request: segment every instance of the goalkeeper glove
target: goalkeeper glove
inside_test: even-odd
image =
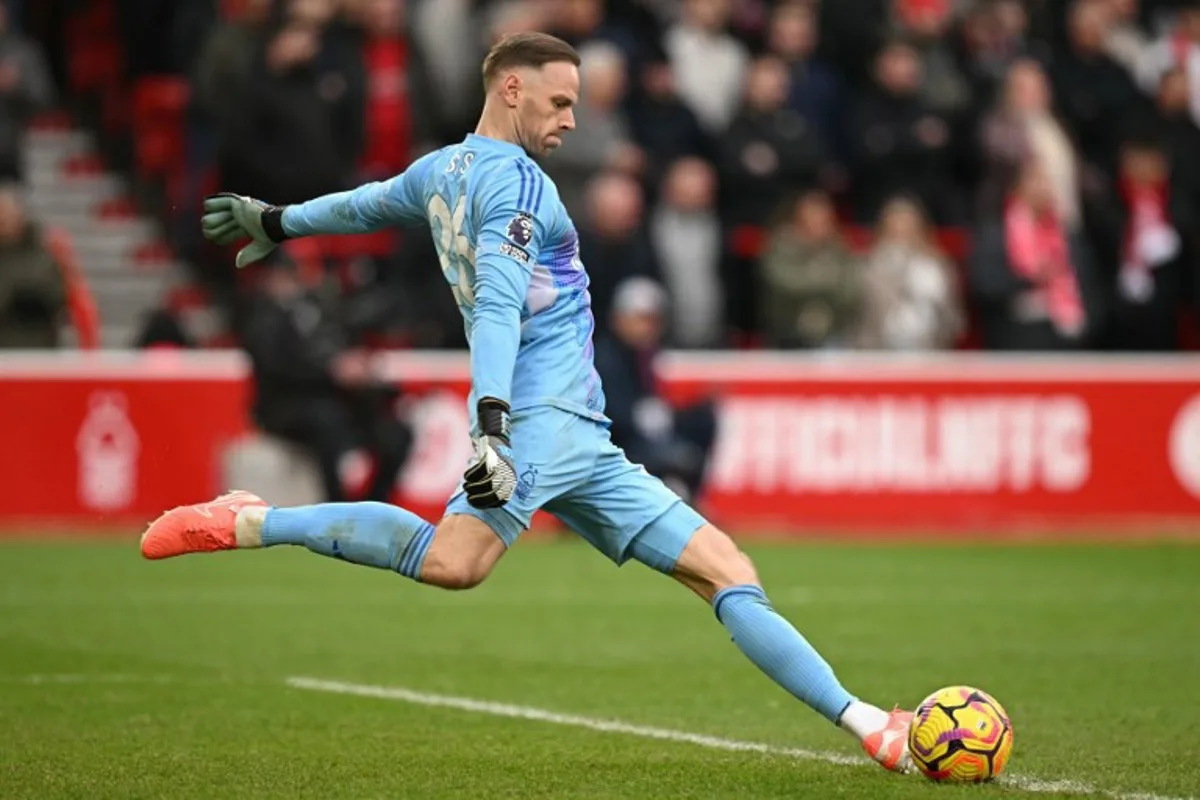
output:
[[[477,404],[477,413],[481,434],[474,439],[474,454],[464,475],[464,486],[468,501],[473,507],[483,509],[500,507],[507,503],[516,488],[517,478],[510,441],[510,429],[509,406],[506,402],[492,398],[481,398]]]
[[[225,246],[247,237],[253,240],[238,252],[235,266],[242,268],[265,257],[288,238],[282,227],[283,207],[268,205],[255,199],[230,193],[222,193],[206,198],[203,203],[202,230],[205,237],[218,245]]]

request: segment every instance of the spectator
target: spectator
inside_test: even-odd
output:
[[[54,348],[59,346],[61,325],[66,311],[66,291],[60,266],[44,242],[38,226],[28,219],[18,188],[10,185],[0,187],[0,348]]]
[[[680,96],[693,111],[709,134],[716,136],[725,130],[736,113],[741,97],[749,56],[745,47],[725,31],[730,12],[730,0],[683,0],[683,18],[668,30],[664,42]]]
[[[1176,185],[1191,198],[1193,202],[1200,201],[1200,165],[1195,161],[1200,149],[1200,129],[1193,120],[1189,110],[1188,79],[1182,69],[1176,68],[1163,73],[1156,96],[1156,113],[1151,122],[1152,126],[1161,133],[1166,146]]]
[[[346,500],[351,468],[356,456],[365,451],[374,459],[374,472],[366,498],[388,502],[397,476],[408,455],[412,434],[392,411],[397,397],[395,390],[373,374],[367,354],[350,347],[345,330],[328,295],[306,289],[285,263],[277,262],[268,268],[261,287],[250,296],[244,319],[242,341],[252,361],[255,387],[253,419],[264,431],[307,448],[317,460],[327,502]]]
[[[758,298],[755,269],[758,252],[738,252],[736,243],[746,230],[756,230],[770,217],[789,194],[837,178],[817,128],[787,106],[789,75],[782,61],[768,55],[755,61],[749,73],[744,106],[718,146],[718,164],[721,180],[721,215],[732,250],[724,265],[728,320],[734,329],[743,332],[756,331]]]
[[[48,107],[53,99],[54,87],[43,53],[36,43],[26,38],[10,26],[6,7],[0,2],[0,180],[21,179],[20,149],[25,128],[34,114]]]
[[[857,85],[870,82],[873,59],[886,39],[889,26],[889,0],[834,0],[817,4],[819,27],[822,33],[821,49],[823,55],[842,69],[850,83]]]
[[[616,286],[628,277],[639,276],[657,278],[659,271],[647,234],[643,226],[644,200],[641,188],[637,181],[622,173],[608,172],[597,176],[588,185],[582,225],[579,232],[581,260],[587,265],[590,282],[590,293],[595,317],[600,325],[606,324],[610,316],[610,306]]]
[[[596,39],[604,24],[604,9],[602,0],[559,0],[548,7],[551,17],[550,30],[556,35],[578,48],[587,42]]]
[[[721,227],[716,211],[716,174],[707,162],[696,158],[684,158],[673,163],[667,172],[661,201],[651,215],[650,230],[653,246],[672,300],[670,335],[672,343],[681,347],[710,347],[718,345],[723,329],[722,313],[724,302],[720,271],[721,245]]]
[[[951,128],[947,118],[925,104],[918,94],[923,79],[921,61],[912,46],[894,40],[883,48],[876,59],[875,85],[863,92],[854,108],[849,132],[856,167],[853,194],[854,213],[859,222],[873,220],[886,199],[898,193],[914,194],[929,209],[940,223],[960,222],[962,218],[962,205],[952,173]]]
[[[980,192],[980,216],[994,215],[1005,202],[1006,193],[1024,163],[1032,158],[1040,162],[1051,181],[1058,217],[1071,228],[1081,223],[1079,178],[1076,153],[1068,136],[1051,112],[1050,88],[1041,67],[1032,59],[1023,59],[1014,63],[1008,74],[1001,102],[983,121],[981,134],[985,173]]]
[[[1122,146],[1117,192],[1119,214],[1109,228],[1117,234],[1106,244],[1119,254],[1113,314],[1113,348],[1123,350],[1152,351],[1175,350],[1178,346],[1178,313],[1183,303],[1186,266],[1185,243],[1181,233],[1193,229],[1196,221],[1194,209],[1185,193],[1173,191],[1170,182],[1168,157],[1163,147],[1152,139],[1130,139]]]
[[[634,37],[621,28],[607,23],[604,0],[556,0],[548,5],[551,21],[549,27],[550,31],[578,48],[590,43],[603,41],[619,47],[625,60],[634,62],[639,54],[639,49]]]
[[[484,51],[505,37],[517,33],[544,30],[549,27],[553,20],[553,8],[536,0],[502,0],[485,7],[485,32]],[[480,57],[473,60],[473,72],[478,76]]]
[[[845,245],[838,229],[835,211],[830,197],[821,191],[811,191],[798,198],[791,210],[790,218],[772,232],[762,262],[764,332],[769,346],[784,348],[825,348],[846,346],[856,328],[862,296],[861,266]]]
[[[995,102],[997,89],[1002,86],[1015,62],[1021,57],[1029,55],[1031,44],[1028,34],[1029,18],[1026,8],[1019,0],[985,0],[971,6],[964,18],[962,29],[963,58],[967,66],[967,77],[970,84],[971,104],[975,110],[986,108]]]
[[[366,76],[365,128],[364,149],[361,167],[365,179],[384,180],[402,172],[412,159],[418,143],[429,139],[428,126],[423,125],[421,110],[424,106],[425,74],[418,53],[404,33],[406,0],[363,0],[360,14],[364,31],[362,46],[363,70]]]
[[[764,57],[755,61],[749,71],[744,105],[720,143],[720,163],[726,222],[734,225],[748,223],[759,224],[770,215],[788,193],[818,183],[822,168],[828,165],[828,154],[818,128],[786,105],[789,92],[789,74],[782,61],[773,57]]]
[[[1179,9],[1174,25],[1166,34],[1153,43],[1143,56],[1137,74],[1140,85],[1147,94],[1155,93],[1164,74],[1173,69],[1181,69],[1187,78],[1189,105],[1194,120],[1200,125],[1200,2],[1190,0]]]
[[[1200,232],[1197,228],[1195,215],[1200,214],[1200,164],[1195,156],[1200,150],[1200,130],[1193,121],[1189,107],[1187,78],[1181,69],[1173,69],[1164,74],[1158,91],[1156,116],[1151,119],[1150,125],[1162,140],[1170,168],[1169,184],[1171,204],[1176,210],[1176,215],[1189,223],[1176,226],[1183,238],[1183,258],[1187,265],[1195,265],[1200,257]],[[1195,290],[1200,290],[1200,282],[1191,273],[1191,269],[1185,267],[1184,272]]]
[[[350,75],[340,63],[340,52],[322,52],[323,30],[315,25],[321,6],[306,2],[292,8],[298,15],[269,37],[244,93],[229,97],[230,108],[219,117],[226,123],[220,137],[222,187],[280,204],[299,202],[351,185],[360,153],[363,121],[361,74]]]
[[[570,213],[576,213],[583,208],[587,184],[601,171],[608,169],[634,174],[640,172],[644,160],[641,152],[632,141],[629,126],[621,109],[626,90],[626,64],[622,53],[616,46],[606,43],[590,44],[580,52],[580,74],[582,87],[579,102],[575,109],[576,130],[564,138],[562,144],[544,166],[554,180],[564,204]]]
[[[841,92],[840,81],[836,71],[816,56],[817,40],[817,23],[812,5],[792,0],[778,6],[771,18],[768,39],[769,51],[785,63],[790,77],[790,89],[787,102],[788,107],[799,114],[806,123],[815,127],[827,152],[832,152],[838,138]]]
[[[431,90],[436,86],[436,101],[421,109],[425,122],[438,144],[452,140],[463,130],[469,129],[472,117],[483,97],[479,71],[483,47],[478,28],[479,22],[472,13],[473,0],[440,0],[436,2],[414,2],[408,1],[405,15],[411,18],[410,43],[422,56],[428,72],[428,84]]]
[[[959,69],[949,43],[948,33],[954,20],[952,0],[892,0],[892,13],[898,33],[913,43],[921,58],[923,78],[919,95],[926,106],[940,113],[952,116],[966,109],[969,101],[969,86]]]
[[[1153,43],[1150,37],[1140,24],[1140,0],[1104,0],[1110,19],[1110,26],[1104,45],[1105,52],[1115,62],[1119,64],[1131,75],[1137,75],[1145,62]]]
[[[246,91],[254,69],[254,58],[270,15],[272,0],[247,0],[234,12],[229,12],[207,37],[195,66],[192,83],[193,102],[199,111],[220,128],[232,124],[222,116],[242,106],[234,99]]]
[[[662,177],[665,166],[674,158],[684,156],[707,156],[714,146],[702,130],[694,113],[679,99],[670,67],[665,61],[652,60],[642,68],[639,91],[634,92],[629,107],[629,119],[634,140],[645,156],[645,178],[651,189],[656,188]]]
[[[863,281],[864,285],[863,324],[858,343],[862,348],[882,350],[939,350],[952,348],[964,327],[964,318],[956,273],[933,241],[927,219],[919,205],[908,198],[896,197],[884,205],[876,231],[875,243],[865,263]]]
[[[1094,260],[1080,229],[1067,226],[1058,211],[1053,185],[1046,170],[1035,160],[1027,161],[1020,171],[1003,212],[985,220],[977,231],[969,268],[971,291],[979,306],[984,346],[996,350],[1070,350],[1086,348],[1094,331],[1100,330],[1100,312],[1094,287]]]
[[[1131,77],[1107,55],[1104,48],[1111,26],[1110,12],[1102,0],[1075,0],[1069,11],[1067,47],[1056,54],[1051,72],[1054,94],[1065,122],[1085,162],[1103,171],[1111,179],[1114,173],[1122,119],[1138,108],[1139,95]]]
[[[710,401],[675,410],[662,398],[655,375],[655,363],[660,348],[667,297],[661,286],[651,279],[636,276],[621,283],[615,294],[610,335],[601,337],[596,345],[595,362],[605,388],[606,412],[612,421],[612,437],[615,444],[623,449],[632,461],[643,464],[650,473],[665,481],[683,497],[691,499],[699,493],[716,435],[716,413]]]
[[[1024,0],[1030,19],[1030,27],[1031,35],[1037,40],[1046,43],[1052,50],[1059,47],[1066,41],[1066,10],[1070,4],[1069,0]]]

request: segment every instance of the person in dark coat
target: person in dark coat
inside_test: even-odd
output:
[[[1200,165],[1195,157],[1200,151],[1200,129],[1191,117],[1188,79],[1184,70],[1176,68],[1165,73],[1159,83],[1155,111],[1149,120],[1138,125],[1138,129],[1155,129],[1161,138],[1170,164],[1170,179],[1172,191],[1180,193],[1194,209],[1200,206]]]
[[[969,286],[980,313],[983,343],[986,349],[1028,351],[1088,349],[1103,326],[1103,300],[1097,289],[1095,260],[1081,227],[1066,224],[1056,206],[1053,185],[1041,163],[1030,159],[1020,171],[1001,212],[983,221],[976,233],[968,267]]]
[[[876,60],[876,85],[861,94],[851,111],[849,131],[855,179],[852,190],[855,218],[861,222],[872,222],[886,201],[897,194],[909,194],[920,200],[939,224],[960,223],[964,214],[962,197],[953,175],[952,125],[948,118],[926,104],[918,94],[923,80],[921,60],[912,46],[900,40],[889,42],[881,51]]]
[[[820,127],[788,105],[791,78],[786,63],[777,57],[767,56],[755,60],[748,75],[745,101],[720,143],[718,162],[722,187],[723,216],[729,225],[754,224],[768,218],[789,193],[812,187],[819,182],[821,170],[830,162],[830,152]]]
[[[294,203],[349,187],[361,152],[364,113],[361,62],[344,63],[336,34],[300,21],[289,21],[267,39],[243,88],[228,97],[229,107],[216,112],[222,124],[219,137],[219,161],[222,183],[232,191],[255,197],[268,197],[281,204]]]
[[[651,189],[657,187],[666,171],[665,167],[675,158],[683,156],[708,157],[714,146],[701,127],[694,113],[679,98],[669,63],[664,60],[654,60],[641,67],[641,81],[630,100],[628,117],[633,138],[645,154],[646,166],[645,178]]]
[[[0,186],[0,349],[38,349],[55,348],[60,345],[60,329],[67,312],[67,295],[62,270],[39,228],[28,219],[18,186]]]
[[[1131,76],[1104,51],[1110,19],[1100,3],[1076,1],[1070,10],[1068,22],[1068,46],[1055,52],[1050,72],[1055,98],[1061,114],[1086,163],[1103,170],[1110,178],[1115,175],[1118,148],[1122,119],[1145,104]]]
[[[374,471],[366,499],[388,502],[398,474],[408,456],[412,438],[410,430],[393,411],[399,393],[373,374],[367,354],[349,347],[345,329],[329,301],[318,292],[306,290],[286,263],[268,267],[261,286],[250,298],[242,327],[242,343],[252,360],[255,390],[253,420],[266,432],[307,448],[317,460],[327,502],[345,501],[349,457],[365,451],[374,461]]]
[[[1158,134],[1134,130],[1121,147],[1118,178],[1093,235],[1097,246],[1108,258],[1101,260],[1114,306],[1107,344],[1113,349],[1139,351],[1169,351],[1178,349],[1180,312],[1185,302],[1187,281],[1194,256],[1186,238],[1195,228],[1195,214],[1192,200],[1170,176],[1174,165]]]
[[[595,364],[605,390],[607,414],[612,421],[612,439],[633,462],[643,464],[650,473],[660,478],[686,499],[695,497],[701,489],[717,432],[715,406],[709,401],[683,408],[672,408],[661,395],[654,373],[665,321],[666,295],[661,285],[649,278],[633,277],[620,284],[614,297],[610,334],[596,341]]]
[[[610,308],[616,286],[631,276],[659,277],[660,271],[644,222],[645,203],[641,186],[633,177],[614,172],[605,172],[588,183],[586,210],[578,230],[580,258],[588,267],[590,281],[589,290],[598,329],[604,330],[610,317]]]

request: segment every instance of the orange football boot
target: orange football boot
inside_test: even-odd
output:
[[[192,553],[234,549],[238,546],[235,527],[238,513],[244,508],[268,506],[260,497],[244,491],[232,491],[206,503],[176,507],[165,513],[149,525],[141,540],[141,551],[144,558],[157,560]]]
[[[863,749],[873,759],[889,770],[901,773],[907,773],[913,768],[908,748],[908,737],[914,713],[896,708],[889,714],[887,726],[866,736],[862,742]]]

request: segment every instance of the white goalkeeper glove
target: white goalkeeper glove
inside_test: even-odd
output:
[[[474,439],[474,454],[464,475],[464,486],[468,501],[473,507],[482,509],[502,507],[511,499],[517,484],[517,478],[510,441],[510,431],[509,406],[506,402],[492,398],[483,398],[477,402],[477,416],[481,434]]]
[[[202,230],[205,237],[217,245],[224,246],[249,237],[251,242],[239,251],[236,257],[236,267],[242,268],[265,257],[288,238],[282,227],[283,207],[269,205],[255,199],[230,193],[222,193],[206,198],[203,202]]]

